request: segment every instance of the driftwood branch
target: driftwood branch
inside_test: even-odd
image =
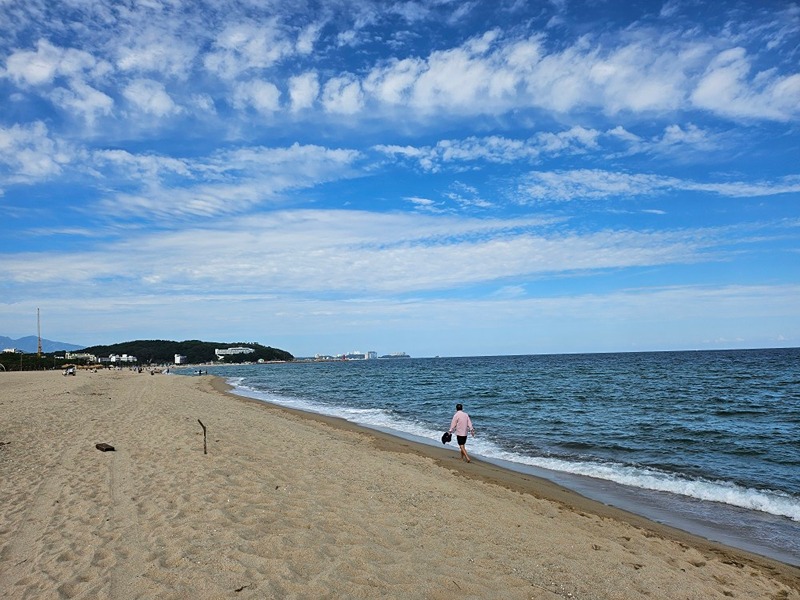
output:
[[[198,418],[198,422],[201,426],[203,430],[204,451],[204,455],[207,455],[207,430],[205,425]]]

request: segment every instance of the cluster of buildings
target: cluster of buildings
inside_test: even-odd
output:
[[[215,354],[218,360],[230,355],[251,354],[255,352],[254,348],[246,347],[231,347],[229,348],[219,349],[215,349]]]
[[[138,362],[136,356],[126,354],[118,355],[113,354],[106,358],[100,357],[87,353],[71,352],[67,352],[64,357],[69,360],[85,360],[89,363],[95,364],[100,363],[100,364],[109,363],[113,365],[126,364],[133,364]],[[222,360],[226,356],[231,355],[250,354],[255,352],[254,348],[244,347],[233,347],[229,348],[215,349],[215,354],[218,360]],[[186,356],[179,354],[174,354],[174,364],[178,365],[185,364],[189,362]]]
[[[363,353],[358,351],[333,355],[316,354],[313,359],[317,361],[352,360],[363,360],[376,359],[378,356],[376,351],[370,351]]]
[[[410,356],[404,352],[397,352],[379,356],[377,352],[373,351],[364,352],[354,351],[355,352],[332,355],[315,354],[314,358],[315,361],[334,361],[357,360],[366,360],[394,358],[410,358]]]
[[[98,357],[94,354],[78,352],[65,352],[65,358],[68,360],[84,360],[90,364],[98,364],[125,365],[135,364],[139,362],[136,356],[125,354],[120,355],[116,354],[112,354],[107,357]]]
[[[137,357],[129,354],[113,354],[108,357],[98,357],[94,354],[79,352],[66,352],[64,357],[68,360],[84,360],[90,364],[95,364],[126,365],[139,363]],[[255,352],[254,348],[244,347],[232,347],[215,349],[215,355],[218,360],[222,360],[226,356],[234,355],[251,354]],[[174,364],[180,365],[189,363],[188,358],[180,354],[174,354]],[[4,352],[16,352],[16,350],[4,350]]]

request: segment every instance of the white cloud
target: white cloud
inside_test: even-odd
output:
[[[50,96],[55,104],[72,114],[76,113],[82,116],[89,125],[93,125],[99,116],[109,116],[113,114],[114,101],[111,97],[81,81],[73,81],[69,89],[65,88],[57,88],[53,90]]]
[[[628,143],[633,144],[637,144],[643,141],[641,137],[627,130],[621,126],[617,126],[607,132],[609,136]]]
[[[193,95],[190,99],[190,104],[202,112],[207,113],[216,113],[216,109],[213,98],[209,94],[203,93]]]
[[[395,2],[389,7],[389,12],[399,15],[406,21],[411,24],[426,20],[429,16],[431,12],[428,6],[420,2],[408,1],[403,2]]]
[[[380,102],[392,105],[409,103],[411,90],[425,67],[422,60],[410,58],[399,60],[392,60],[387,66],[373,69],[364,80],[363,87],[366,92],[372,95]]]
[[[783,121],[794,119],[800,116],[800,74],[796,74],[781,76],[774,72],[757,73],[750,82],[747,77],[752,69],[751,61],[744,48],[738,47],[720,52],[710,63],[692,93],[691,98],[694,105],[733,118],[769,119]]]
[[[74,159],[75,151],[66,143],[50,135],[45,124],[40,121],[29,125],[15,125],[9,128],[0,127],[0,182],[7,184],[18,183],[29,183],[53,177],[61,173],[64,166]]]
[[[696,32],[658,31],[643,27],[631,27],[614,40],[609,35],[604,40],[587,35],[560,49],[548,51],[545,37],[537,33],[521,38],[505,37],[494,29],[450,49],[435,51],[423,58],[391,59],[373,67],[361,81],[364,92],[379,102],[390,106],[405,105],[423,114],[454,112],[458,114],[500,114],[513,109],[533,108],[560,113],[597,109],[610,116],[626,113],[666,114],[683,109],[702,109],[722,116],[785,120],[797,118],[800,104],[800,74],[759,73],[749,78],[749,62],[742,49],[729,48],[713,54],[730,43],[723,37],[698,38]]]
[[[297,52],[302,55],[307,55],[312,52],[320,34],[321,26],[319,23],[311,23],[304,28],[300,33],[297,40],[296,47]]]
[[[691,123],[688,123],[682,126],[677,124],[667,126],[661,136],[653,140],[651,146],[641,148],[654,153],[671,154],[677,151],[683,151],[690,150],[693,154],[698,151],[703,152],[714,150],[720,147],[720,142],[717,136]]]
[[[455,182],[447,192],[444,192],[443,196],[457,205],[462,208],[492,208],[494,204],[482,198],[477,188],[473,186],[467,185],[461,182]]]
[[[193,62],[197,56],[198,48],[184,38],[173,34],[173,32],[149,28],[145,31],[138,30],[132,32],[128,41],[122,43],[115,49],[116,55],[116,65],[121,71],[139,74],[152,74],[161,73],[167,76],[182,80],[188,78],[193,69]]]
[[[459,140],[440,140],[436,145],[418,148],[383,145],[375,146],[376,151],[392,156],[396,156],[417,161],[424,170],[439,171],[443,164],[479,161],[486,161],[492,163],[509,163],[517,161],[533,161],[544,155],[555,156],[563,154],[581,154],[598,146],[599,131],[576,126],[568,130],[554,133],[550,132],[540,132],[526,140],[512,139],[501,136],[471,137]]]
[[[464,2],[459,2],[455,4],[455,10],[450,15],[447,20],[448,24],[454,25],[466,18],[480,3],[474,1]]]
[[[582,152],[589,149],[594,149],[598,146],[597,142],[600,132],[593,129],[589,129],[579,126],[575,126],[568,130],[556,133],[544,132],[537,133],[535,137],[535,142],[542,153],[553,155],[557,155],[563,153],[569,153]]]
[[[236,85],[233,97],[233,106],[240,109],[251,106],[259,112],[263,114],[272,114],[280,109],[280,92],[276,86],[270,82],[259,80],[254,80],[243,83],[240,83]]]
[[[133,235],[96,253],[8,257],[1,275],[18,282],[38,281],[81,286],[92,280],[106,278],[113,264],[115,277],[132,285],[157,273],[160,293],[172,288],[201,290],[238,289],[244,292],[279,288],[285,293],[391,294],[450,289],[513,278],[517,281],[557,274],[697,261],[719,242],[713,234],[685,232],[667,233],[604,232],[581,234],[566,232],[558,236],[537,234],[535,220],[476,220],[353,211],[280,211],[219,223],[210,227],[167,233]],[[175,198],[170,210],[179,210],[188,197]],[[199,193],[194,195],[201,204],[207,200]],[[137,211],[153,208],[139,204]]]
[[[442,210],[437,207],[437,203],[433,200],[426,198],[412,196],[404,199],[411,203],[416,209],[424,211],[433,212],[439,212]]]
[[[399,157],[403,159],[409,159],[418,161],[422,169],[429,171],[438,171],[440,167],[438,156],[430,147],[426,148],[418,148],[411,146],[385,145],[376,145],[373,149],[377,152],[394,157]]]
[[[94,72],[103,73],[108,69],[107,63],[95,60],[93,56],[87,52],[70,48],[62,48],[54,45],[45,39],[41,39],[37,42],[35,51],[18,50],[7,58],[5,74],[16,82],[34,86],[50,84],[58,77],[75,77]]]
[[[427,58],[425,68],[420,70],[419,75],[414,81],[410,95],[411,105],[420,110],[428,112],[445,107],[452,110],[471,112],[481,112],[492,105],[496,99],[490,92],[491,82],[503,78],[502,66],[492,59],[495,55],[485,56],[497,36],[497,32],[489,32],[480,37],[470,40],[460,47],[444,51],[436,51]],[[402,66],[398,63],[395,67]]]
[[[307,72],[289,79],[289,92],[291,104],[291,110],[294,112],[310,108],[313,106],[319,94],[320,88],[316,72]]]
[[[785,194],[800,193],[800,175],[785,177],[775,181],[734,182],[712,183],[689,182],[685,183],[685,189],[716,193],[723,196],[734,197],[755,197]]]
[[[628,197],[656,193],[667,187],[673,187],[676,182],[670,179],[650,174],[631,174],[585,169],[560,172],[531,172],[525,178],[520,190],[532,201],[563,201],[579,199],[596,199],[614,196]]]
[[[203,58],[206,68],[225,79],[232,79],[251,69],[265,69],[271,67],[285,57],[294,53],[294,45],[283,30],[277,18],[270,18],[255,22],[245,22],[227,25],[214,40],[215,49]]]
[[[326,112],[340,114],[350,115],[358,113],[362,107],[364,102],[363,93],[359,81],[353,77],[344,76],[328,80],[325,84],[322,94],[321,102]]]
[[[150,154],[133,154],[124,150],[98,150],[92,153],[92,167],[102,171],[111,169],[105,173],[111,179],[115,176],[120,176],[126,179],[148,183],[162,177],[169,177],[176,175],[187,177],[194,177],[193,165],[188,161],[173,157]]]
[[[358,42],[358,32],[352,29],[350,30],[342,31],[337,34],[337,45],[341,47],[342,46],[355,46]]]
[[[669,19],[675,17],[680,11],[681,5],[679,0],[667,0],[662,6],[659,15],[662,18]]]
[[[124,97],[133,105],[144,113],[151,114],[159,117],[163,117],[180,112],[181,110],[173,100],[161,82],[149,79],[136,79],[126,86],[123,92]]]
[[[109,194],[97,208],[119,218],[132,217],[154,220],[165,219],[164,225],[177,225],[174,218],[197,216],[205,217],[240,213],[260,203],[275,199],[281,194],[290,190],[306,188],[328,181],[356,176],[360,173],[353,166],[361,158],[357,151],[325,148],[319,146],[295,144],[286,148],[252,147],[220,151],[210,156],[190,160],[152,155],[135,155],[121,151],[101,151],[94,154],[96,169],[112,182],[119,176],[127,189],[132,181],[138,182],[140,190]]]
[[[458,47],[434,52],[424,59],[396,60],[373,68],[364,80],[364,89],[381,101],[392,104],[402,102],[428,114],[443,109],[469,114],[502,112],[515,108],[534,107],[563,113],[582,108],[599,106],[606,113],[674,110],[684,103],[686,82],[699,59],[696,49],[667,37],[654,40],[652,31],[628,32],[629,39],[607,49],[590,38],[583,38],[557,52],[548,52],[545,48],[545,38],[539,34],[523,38],[504,39],[498,31],[493,30],[469,40]]]
[[[597,90],[604,97],[603,110],[609,114],[616,114],[622,111],[644,112],[649,111],[673,111],[684,103],[687,72],[690,67],[681,49],[671,47],[671,42],[663,42],[661,48],[653,48],[651,39],[634,39],[628,43],[612,50],[606,55],[594,56],[587,54],[579,58],[580,62],[588,66],[588,77],[594,85],[585,91]]]
[[[731,146],[732,142],[723,135],[689,122],[681,124],[673,124],[665,126],[662,132],[646,137],[627,130],[623,127],[619,126],[605,132],[598,140],[598,145],[595,149],[605,153],[609,157],[631,156],[637,154],[647,154],[667,157],[673,165],[698,160],[712,153]]]
[[[800,176],[792,176],[771,182],[738,182],[706,183],[652,174],[633,174],[587,169],[547,172],[540,171],[527,174],[520,185],[523,203],[543,201],[562,201],[586,199],[622,198],[658,194],[673,190],[683,190],[709,192],[730,197],[755,197],[800,192]]]
[[[430,150],[441,162],[458,162],[463,161],[486,160],[490,162],[509,162],[517,160],[538,157],[539,149],[526,141],[520,140],[513,140],[498,136],[491,136],[483,138],[472,137],[462,140],[443,140],[437,143],[435,147]]]
[[[422,119],[435,115],[510,115],[527,110],[565,114],[589,111],[620,118],[631,114],[665,115],[684,110],[706,112],[732,119],[796,120],[800,115],[800,76],[787,58],[786,65],[758,71],[762,52],[777,52],[791,43],[798,12],[791,8],[777,13],[772,21],[737,22],[715,33],[709,27],[689,29],[679,23],[646,26],[636,21],[625,29],[597,31],[571,38],[530,25],[522,36],[514,29],[490,29],[446,48],[437,43],[429,54],[418,54],[410,44],[394,55],[366,52],[332,64],[328,62],[338,43],[356,44],[387,34],[381,27],[401,15],[408,22],[431,24],[448,16],[456,22],[477,5],[468,2],[451,4],[398,2],[382,10],[368,3],[351,3],[346,7],[323,7],[313,21],[300,11],[270,3],[261,7],[233,5],[217,8],[219,19],[210,24],[193,5],[148,2],[119,12],[98,6],[82,23],[66,20],[41,29],[54,32],[50,39],[41,35],[33,49],[9,50],[3,75],[19,86],[38,88],[55,84],[69,92],[73,103],[84,96],[80,89],[58,78],[76,79],[112,99],[120,87],[119,75],[156,81],[172,91],[172,102],[183,107],[195,106],[190,97],[209,93],[208,89],[181,90],[172,83],[199,80],[212,74],[230,82],[244,82],[251,78],[268,79],[280,89],[294,90],[293,101],[282,107],[296,112],[308,106],[310,87],[301,91],[297,74],[316,72],[323,95],[322,109],[330,115],[352,115],[381,106],[394,116],[398,108],[408,108],[405,119]],[[81,49],[58,47],[49,40],[72,27],[84,28]],[[24,12],[52,18],[60,13],[32,2]],[[662,6],[662,18],[681,10],[675,1]],[[392,41],[413,38],[415,31],[396,31]],[[96,108],[83,110],[87,119],[106,114]],[[7,24],[14,32],[21,26],[10,20]],[[752,39],[733,30],[752,31]],[[220,96],[230,91],[224,84]],[[332,33],[333,24],[343,29]]]

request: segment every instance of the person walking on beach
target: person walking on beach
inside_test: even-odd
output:
[[[451,421],[451,425],[449,431],[451,434],[455,430],[457,441],[459,446],[462,459],[469,463],[471,461],[466,450],[467,434],[468,431],[474,438],[475,432],[469,414],[463,411],[463,405],[459,403],[456,406],[456,411]]]

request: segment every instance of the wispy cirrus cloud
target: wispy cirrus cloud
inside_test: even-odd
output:
[[[721,246],[730,244],[727,231],[702,230],[663,232],[605,231],[578,233],[563,227],[553,230],[553,222],[545,219],[468,219],[451,216],[430,216],[407,214],[378,214],[361,211],[300,210],[275,212],[267,215],[229,219],[214,226],[153,234],[141,232],[93,251],[61,254],[58,258],[30,253],[3,258],[2,276],[4,280],[75,289],[110,278],[138,293],[162,293],[171,289],[215,290],[233,288],[252,291],[276,287],[287,293],[338,294],[402,294],[458,288],[508,280],[523,281],[555,276],[581,276],[594,271],[707,261]]]
[[[582,169],[573,171],[531,172],[525,176],[519,186],[520,201],[524,203],[589,199],[616,198],[656,195],[676,190],[708,192],[733,198],[769,196],[800,192],[800,175],[783,177],[775,181],[747,182],[741,181],[719,182],[700,182],[653,174],[634,174],[593,169]]]
[[[208,217],[241,213],[263,202],[276,200],[280,194],[317,185],[328,181],[360,176],[355,166],[362,156],[358,151],[344,149],[330,149],[318,146],[295,144],[285,148],[249,147],[226,149],[205,157],[189,159],[152,155],[138,155],[116,151],[100,151],[94,154],[95,167],[106,174],[110,181],[105,187],[118,178],[124,184],[118,193],[110,192],[94,208],[117,218],[135,217],[147,220],[167,220],[161,223],[167,227],[171,218],[197,216]],[[137,182],[136,191],[127,190],[132,180]]]
[[[579,156],[592,153],[610,157],[617,155],[651,154],[684,160],[686,155],[695,156],[699,153],[717,149],[725,145],[723,137],[689,123],[683,126],[675,124],[667,126],[660,134],[646,136],[638,135],[620,126],[604,131],[577,126],[562,131],[540,131],[528,139],[515,139],[503,136],[468,137],[463,139],[448,139],[438,141],[435,145],[423,146],[378,145],[374,147],[375,151],[399,160],[410,161],[426,171],[437,172],[445,168],[479,162],[506,164],[517,162],[535,163],[561,156]]]

